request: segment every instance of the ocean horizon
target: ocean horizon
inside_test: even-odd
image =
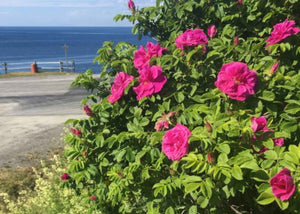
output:
[[[73,59],[75,62],[75,73],[82,73],[91,68],[96,73],[100,72],[101,66],[97,64],[93,63],[93,61],[97,54],[98,49],[102,47],[103,42],[108,41],[113,41],[116,43],[123,41],[138,45],[145,45],[149,41],[154,41],[150,38],[145,37],[139,41],[136,35],[132,35],[131,31],[132,27],[123,26],[119,27],[96,27],[64,26],[7,26],[5,27],[0,27],[0,64],[1,62],[0,74],[4,73],[4,69],[3,62],[7,63],[8,72],[25,71],[29,71],[32,63],[36,61],[39,67],[39,62],[47,63],[52,62],[57,62],[57,64],[41,64],[41,68],[45,66],[59,69],[58,62],[61,61],[65,64],[65,51],[63,47],[66,43],[68,47],[67,52],[69,65]],[[47,69],[51,71],[56,69]]]

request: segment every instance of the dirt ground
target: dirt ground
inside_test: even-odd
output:
[[[74,118],[82,118],[86,116],[80,103],[81,99],[87,96],[87,92],[82,89],[74,88],[70,88],[71,82],[75,79],[75,75],[51,76],[20,77],[5,79],[0,79],[0,168],[7,167],[16,167],[30,164],[30,160],[34,156],[44,157],[51,149],[59,148],[64,146],[63,139],[66,128],[64,123],[67,119]]]

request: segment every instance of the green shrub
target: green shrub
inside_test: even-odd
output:
[[[135,24],[132,30],[134,34],[153,36],[166,50],[158,47],[148,46],[146,52],[129,43],[121,43],[105,42],[98,52],[99,56],[94,60],[103,66],[99,81],[92,78],[92,71],[82,74],[74,81],[73,85],[83,87],[94,92],[81,103],[93,102],[90,110],[85,106],[89,118],[81,120],[68,120],[75,128],[66,136],[69,179],[66,184],[78,191],[86,194],[86,203],[90,203],[89,196],[97,196],[96,204],[98,209],[105,213],[285,213],[297,213],[300,209],[298,189],[300,177],[300,134],[299,129],[300,107],[300,60],[300,43],[297,25],[300,21],[299,11],[300,5],[299,0],[244,0],[240,3],[234,0],[219,1],[203,0],[157,0],[155,6],[139,9],[132,9],[132,15],[119,15],[114,18],[120,20],[127,19]],[[282,39],[269,46],[267,42],[274,25],[286,21],[285,24],[293,24],[288,20],[295,20],[297,24],[289,32],[286,38],[282,32]],[[217,26],[217,34],[206,41],[204,34],[211,25]],[[149,55],[153,56],[149,63],[149,68],[139,65],[138,57],[149,59]],[[199,29],[196,34],[201,37],[194,41],[186,41],[195,36],[189,31],[183,35],[189,29]],[[279,185],[283,190],[282,195],[274,188]],[[111,83],[115,76],[115,83],[111,90]]]

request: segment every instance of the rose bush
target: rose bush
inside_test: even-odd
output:
[[[90,203],[90,197],[94,196],[98,199],[92,202],[103,213],[297,213],[300,209],[299,199],[300,167],[300,133],[299,129],[300,109],[300,42],[298,30],[300,23],[299,9],[300,4],[299,0],[268,1],[256,0],[232,1],[176,0],[157,0],[153,7],[141,8],[137,6],[130,10],[128,15],[116,15],[115,20],[127,19],[135,24],[132,31],[140,37],[144,35],[153,37],[157,42],[150,42],[137,50],[136,46],[125,42],[119,43],[105,42],[98,52],[99,56],[95,59],[101,66],[100,82],[94,79],[90,70],[76,78],[73,85],[83,87],[94,92],[83,100],[82,104],[91,103],[90,108],[93,113],[88,119],[66,121],[73,126],[72,130],[80,130],[80,136],[71,133],[66,136],[65,140],[68,145],[65,152],[69,160],[67,172],[71,177],[62,184],[75,189],[78,193],[89,192],[82,196],[84,202]],[[116,85],[121,71],[130,77],[130,81]],[[209,38],[205,33],[212,24],[216,29],[210,28]],[[116,92],[113,102],[110,97]]]

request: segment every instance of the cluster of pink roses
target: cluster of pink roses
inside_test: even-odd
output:
[[[166,76],[162,74],[162,68],[159,66],[151,66],[149,63],[152,57],[158,57],[163,55],[163,51],[167,49],[162,47],[158,44],[154,44],[149,41],[146,46],[146,51],[142,45],[139,50],[136,51],[134,55],[134,66],[137,68],[140,75],[138,79],[139,83],[140,83],[137,87],[133,87],[134,92],[137,94],[137,101],[144,97],[148,97],[154,94],[160,92],[167,80]],[[111,94],[108,98],[108,101],[112,104],[118,100],[122,97],[126,88],[131,82],[135,77],[123,72],[119,72],[117,75],[111,88]]]
[[[154,44],[149,41],[146,46],[146,51],[142,45],[140,49],[135,52],[134,57],[134,66],[138,69],[140,76],[138,80],[140,84],[136,87],[133,88],[133,89],[137,95],[137,101],[144,97],[149,97],[158,92],[162,89],[167,80],[166,76],[162,74],[162,68],[159,66],[151,66],[149,63],[152,57],[157,57],[162,56],[163,52],[167,48],[162,47],[158,44]]]

